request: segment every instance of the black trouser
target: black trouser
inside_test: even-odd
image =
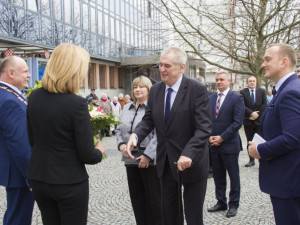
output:
[[[260,136],[261,134],[261,125],[256,125],[255,124],[248,126],[244,126],[244,128],[247,140],[247,149],[250,160],[250,161],[254,161],[254,158],[249,155],[248,147],[249,145],[249,141],[252,141],[253,138],[255,133],[259,134]]]
[[[86,225],[87,221],[88,210],[89,192],[89,184],[88,179],[84,181],[79,183],[71,184],[50,184],[42,182],[36,181],[32,181],[32,189],[34,197],[36,201],[41,212],[42,220],[44,225]]]
[[[185,184],[183,185],[184,189],[183,195],[184,205],[185,218],[188,225],[203,225],[203,206],[205,197],[207,182],[207,177],[205,176],[197,182]],[[179,224],[179,209],[178,188],[178,184],[176,180],[173,176],[171,170],[168,163],[165,163],[164,172],[161,178],[162,194],[162,207],[163,225],[175,225]]]
[[[139,168],[136,166],[126,167],[128,180],[129,190],[131,201],[137,225],[161,225],[161,199],[160,184],[156,169],[156,166],[151,166],[147,168]]]

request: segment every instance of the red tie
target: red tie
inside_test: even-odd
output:
[[[216,106],[216,111],[215,109],[216,113],[215,112],[216,119],[218,115],[220,110],[220,106],[221,98],[223,94],[224,93],[220,93],[219,92],[217,101]]]

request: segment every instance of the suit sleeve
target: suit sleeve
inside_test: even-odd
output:
[[[253,110],[249,108],[246,104],[246,94],[245,92],[249,90],[244,90],[240,92],[242,93],[240,94],[243,96],[245,111],[244,109],[244,114],[245,118],[248,118],[246,119],[250,118],[250,117],[253,112]]]
[[[1,112],[0,117],[2,121],[3,127],[3,135],[6,141],[5,145],[7,146],[9,156],[11,160],[15,165],[24,178],[28,187],[31,187],[31,182],[26,176],[26,172],[31,153],[31,148],[28,140],[27,129],[27,125],[26,110],[22,109],[22,107],[16,102],[11,100],[5,103],[6,109]]]
[[[280,135],[262,144],[259,144],[257,148],[262,160],[276,158],[288,154],[292,151],[300,151],[300,119],[299,121],[300,115],[300,96],[299,92],[293,91],[287,93],[279,104],[278,106],[279,114],[278,122],[282,130]]]
[[[74,130],[76,142],[77,151],[79,156],[79,158],[83,163],[88,164],[95,164],[101,161],[102,159],[102,154],[99,150],[94,148],[93,135],[90,120],[88,109],[86,101],[82,99],[77,108],[73,123]]]
[[[144,139],[154,128],[154,124],[152,116],[152,111],[153,97],[153,93],[154,89],[152,88],[150,91],[147,103],[146,111],[141,121],[136,127],[133,132],[134,133],[137,135],[138,139],[138,143],[141,143]]]
[[[236,132],[238,132],[242,125],[243,121],[244,112],[245,108],[243,100],[243,97],[240,95],[238,95],[235,100],[234,105],[232,122],[228,128],[220,135],[224,141],[227,141],[231,139]]]
[[[267,106],[267,102],[266,91],[263,89],[261,89],[262,95],[262,103],[259,109],[259,117],[261,118],[263,114],[263,113]]]
[[[157,141],[156,132],[155,128],[150,134],[151,138],[149,143],[148,143],[146,148],[144,152],[144,154],[150,158],[150,159],[154,160],[156,157]]]
[[[201,86],[196,92],[197,94],[195,97],[195,106],[194,110],[195,122],[195,131],[193,137],[188,141],[183,150],[181,154],[182,155],[187,157],[193,160],[199,155],[199,151],[203,151],[207,145],[209,137],[211,133],[212,125],[210,112],[209,101],[206,88]]]

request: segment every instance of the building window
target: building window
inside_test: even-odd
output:
[[[109,67],[109,74],[110,88],[115,88],[114,82],[115,83],[114,71],[114,67]]]
[[[95,64],[93,63],[91,63],[89,68],[88,75],[88,87],[91,88],[95,88],[95,83],[94,68]]]
[[[100,80],[99,78],[100,85],[100,89],[102,89],[106,88],[106,84],[105,80],[106,82],[105,75],[105,66],[101,65],[99,65],[99,76]]]
[[[151,4],[150,0],[148,2],[148,17],[151,18]]]

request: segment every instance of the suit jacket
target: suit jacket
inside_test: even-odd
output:
[[[264,89],[260,88],[256,88],[255,91],[255,103],[253,107],[252,102],[252,101],[249,90],[250,89],[246,88],[240,91],[240,93],[244,99],[245,109],[244,120],[244,124],[245,126],[256,125],[261,125],[261,118],[265,109],[266,109],[267,105],[266,97],[266,93]],[[255,120],[251,120],[249,119],[251,115],[254,111],[259,111],[259,117]]]
[[[73,94],[69,94],[51,93],[42,88],[32,92],[29,101],[27,110],[28,128],[28,132],[30,143],[32,147],[32,155],[29,162],[27,174],[33,180],[54,184],[68,184],[77,183],[88,179],[87,171],[84,164],[95,164],[101,161],[102,157],[102,153],[94,147],[93,137],[88,109],[86,99]]]
[[[10,188],[31,186],[30,182],[26,176],[26,171],[31,152],[31,150],[28,139],[27,131],[26,108],[27,100],[12,89],[4,84],[0,84],[0,172],[0,185]]]
[[[211,146],[210,149],[212,151],[217,151],[223,153],[238,153],[241,149],[240,145],[239,130],[242,125],[244,113],[244,105],[243,98],[241,95],[229,90],[229,91],[224,100],[222,104],[217,119],[215,116],[216,103],[218,95],[217,93],[209,96],[210,108],[212,119],[213,127],[211,136],[216,136],[220,135],[224,141],[222,142],[220,146]]]
[[[147,109],[143,118],[134,131],[137,134],[139,143],[155,128],[157,133],[157,163],[158,175],[162,176],[167,157],[174,179],[178,179],[177,168],[173,163],[178,161],[181,155],[186,156],[192,159],[193,163],[192,167],[182,172],[182,183],[189,183],[200,180],[203,176],[207,176],[208,170],[208,163],[209,159],[207,142],[211,131],[211,119],[209,113],[209,105],[206,87],[196,80],[188,78],[183,75],[182,81],[174,102],[172,106],[167,125],[165,124],[164,115],[164,106],[166,84],[159,82],[152,86],[149,96]]]
[[[262,136],[267,142],[258,145],[257,149],[261,157],[260,161],[259,176],[260,187],[262,191],[277,197],[282,198],[300,197],[300,118],[300,81],[295,73],[283,83],[270,103],[262,118]]]

